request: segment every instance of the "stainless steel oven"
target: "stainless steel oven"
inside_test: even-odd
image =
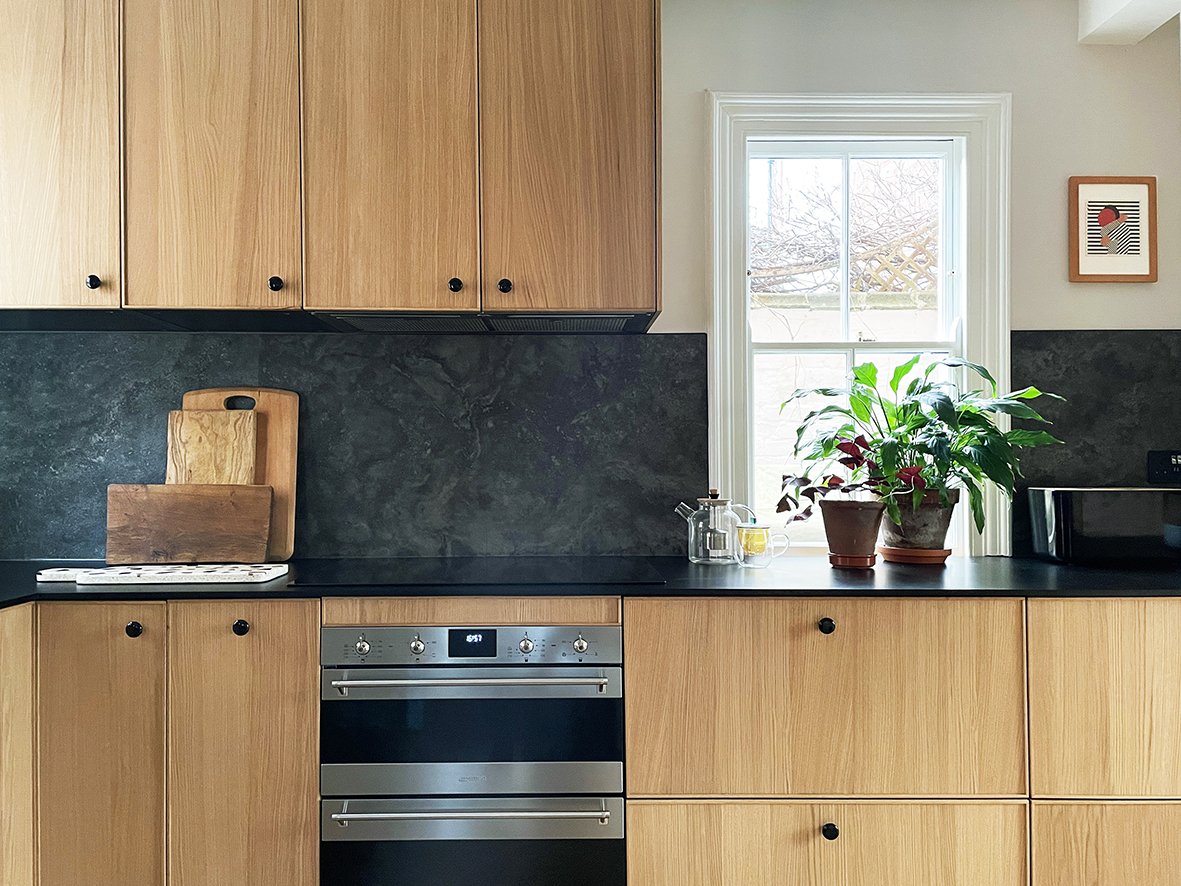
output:
[[[322,879],[324,886],[421,882],[441,886],[507,883],[625,885],[621,638],[619,627],[500,627],[454,626],[414,628],[324,628],[322,635],[321,767],[322,817]]]

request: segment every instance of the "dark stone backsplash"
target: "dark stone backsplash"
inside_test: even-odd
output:
[[[592,336],[393,336],[322,334],[24,333],[0,335],[0,559],[103,556],[106,488],[109,483],[163,482],[167,415],[187,389],[252,384],[296,390],[301,396],[296,555],[302,557],[564,555],[664,555],[684,552],[684,524],[670,510],[680,498],[697,496],[707,484],[706,336],[702,335]]]
[[[1067,445],[1030,451],[1023,459],[1024,489],[1033,486],[1140,486],[1146,483],[1146,452],[1181,447],[1181,330],[1131,330],[1127,331],[1018,331],[1012,335],[1012,377],[1015,388],[1031,384],[1066,397],[1067,403],[1045,403],[1044,413],[1055,423],[1051,430]],[[1014,553],[1029,553],[1031,543],[1027,500],[1021,490],[1014,507]]]

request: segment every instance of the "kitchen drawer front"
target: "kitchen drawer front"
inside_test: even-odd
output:
[[[635,886],[769,886],[787,883],[806,883],[821,886],[1027,886],[1027,803],[1015,801],[985,803],[849,802],[814,803],[698,801],[694,802],[630,801],[627,808],[629,882]]]
[[[1034,802],[1032,816],[1033,884],[1040,886],[1175,886],[1181,866],[1181,842],[1176,838],[1181,826],[1181,803],[1086,803]]]
[[[625,697],[627,705],[628,788],[629,796],[718,797],[1022,797],[1027,794],[1023,600],[872,600],[638,599],[625,601]]]
[[[1181,689],[1181,599],[1120,600],[1031,600],[1029,604],[1029,644],[1032,780],[1034,797],[1181,798]]]
[[[504,626],[521,625],[618,625],[620,621],[620,598],[616,597],[414,597],[326,598],[323,602],[323,625],[328,626],[409,626],[416,627],[454,625]]]

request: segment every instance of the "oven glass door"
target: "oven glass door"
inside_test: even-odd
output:
[[[570,667],[468,667],[464,668],[324,669],[322,679],[321,731],[322,795],[345,797],[404,795],[603,793],[622,793],[623,727],[622,676],[620,668]]]

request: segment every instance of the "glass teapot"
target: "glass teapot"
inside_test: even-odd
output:
[[[720,499],[718,490],[711,488],[707,497],[697,499],[698,508],[682,502],[674,510],[688,522],[688,558],[693,563],[717,565],[739,563],[738,528],[742,520],[735,509],[741,509],[749,514],[749,519],[753,521],[755,517],[753,510],[743,504],[733,503],[728,499]]]

